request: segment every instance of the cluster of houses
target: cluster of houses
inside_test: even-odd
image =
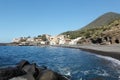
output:
[[[12,42],[17,44],[18,45],[66,45],[64,44],[69,45],[76,45],[77,43],[81,38],[82,37],[79,37],[75,39],[69,39],[68,36],[64,35],[51,36],[51,35],[44,34],[44,38],[46,39],[44,39],[41,37],[22,37],[13,39],[13,41]]]
[[[25,46],[32,46],[47,45],[70,45],[85,44],[119,44],[120,43],[120,39],[118,35],[118,37],[114,36],[115,37],[106,36],[100,37],[96,39],[91,39],[93,38],[88,39],[80,37],[79,37],[75,39],[69,39],[68,36],[64,35],[51,36],[51,35],[44,34],[44,38],[42,37],[22,37],[13,39],[12,43],[16,44],[14,45]]]

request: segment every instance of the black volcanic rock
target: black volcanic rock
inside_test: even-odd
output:
[[[19,76],[19,78],[22,78],[28,80],[67,80],[69,79],[64,76],[46,68],[39,67],[34,63],[35,64],[30,64],[28,61],[24,60],[22,61],[15,67],[1,68],[0,71],[0,80],[10,80],[8,79],[13,80],[17,80]]]

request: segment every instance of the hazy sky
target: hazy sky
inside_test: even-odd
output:
[[[46,33],[47,34],[56,35],[62,32],[70,30],[75,30],[80,28],[86,25],[92,21],[96,18],[104,13],[109,12],[115,12],[120,13],[120,0],[0,0],[0,42],[10,42],[13,38],[17,37],[26,36],[37,36],[37,35]]]

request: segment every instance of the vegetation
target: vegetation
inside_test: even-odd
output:
[[[78,37],[89,38],[91,38],[96,39],[94,38],[102,37],[103,33],[104,32],[111,29],[111,27],[112,27],[116,26],[120,24],[120,14],[115,13],[111,12],[109,13],[107,13],[103,15],[88,25],[83,28],[79,30],[73,31],[68,31],[61,34],[68,35],[69,35],[70,40],[71,39],[74,39]]]
[[[41,37],[42,40],[45,41],[47,40],[46,37],[47,36],[43,34]]]
[[[44,34],[42,35],[38,35],[37,38],[39,38],[43,40],[44,41],[48,40],[46,39],[46,35]]]
[[[103,26],[111,24],[113,21],[120,19],[120,14],[112,12],[108,12],[110,13],[106,13],[95,20],[86,26],[82,28],[84,29],[87,28],[94,28]]]

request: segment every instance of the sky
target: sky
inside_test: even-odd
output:
[[[0,43],[5,42],[11,42],[13,38],[24,37],[25,37],[29,36],[34,37],[38,35],[43,34],[57,35],[63,32],[68,31],[80,29],[82,27],[83,27],[88,24],[101,15],[108,12],[113,12],[120,13],[120,0],[0,0]]]

